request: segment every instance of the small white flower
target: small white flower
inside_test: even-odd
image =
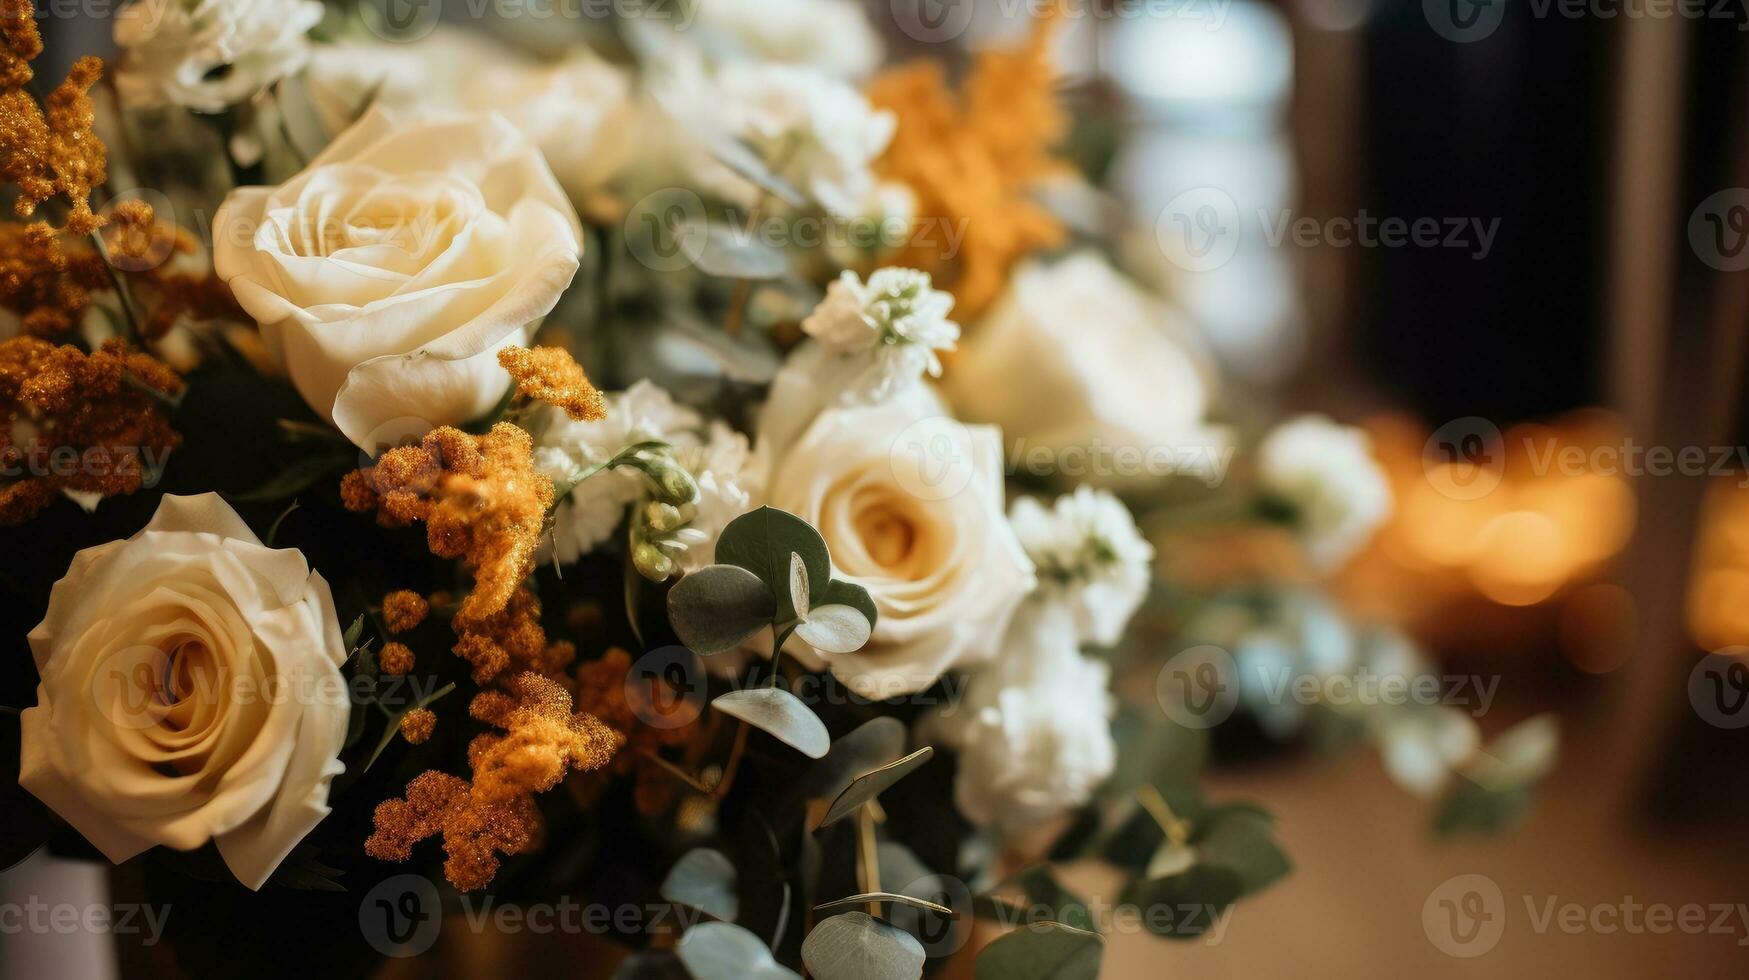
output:
[[[656,543],[685,570],[691,571],[713,561],[715,542],[728,523],[751,508],[752,475],[748,468],[750,454],[747,439],[718,420],[707,426],[696,412],[678,403],[663,389],[643,379],[625,391],[608,395],[606,419],[579,423],[558,411],[545,413],[549,423],[537,439],[536,466],[553,480],[564,481],[581,468],[605,465],[627,448],[645,442],[662,442],[671,446],[671,459],[689,473],[698,486],[698,498],[678,509],[680,526],[667,530]],[[622,466],[597,472],[578,484],[557,507],[552,544],[559,562],[569,564],[605,543],[625,516],[628,507],[651,493],[651,481],[635,468]]]
[[[1258,469],[1262,491],[1291,510],[1311,560],[1325,568],[1337,566],[1358,551],[1390,513],[1393,499],[1387,479],[1372,456],[1366,433],[1358,428],[1342,426],[1321,415],[1306,415],[1281,424],[1264,439],[1258,451]]]
[[[1019,497],[1011,507],[1010,522],[1037,570],[1040,585],[1035,599],[1063,604],[1073,615],[1079,641],[1105,646],[1115,645],[1147,591],[1154,548],[1144,540],[1127,508],[1111,493],[1084,486],[1058,498],[1050,510],[1031,497]]]
[[[136,0],[116,14],[113,38],[123,54],[115,76],[120,97],[130,106],[147,107],[174,105],[204,112],[216,112],[245,101],[269,85],[302,69],[310,56],[306,33],[323,18],[323,5],[315,0]]]
[[[896,117],[890,112],[875,110],[861,93],[847,83],[810,69],[784,65],[737,62],[725,66],[718,75],[715,100],[728,133],[746,141],[781,175],[795,182],[831,214],[854,218],[876,184],[870,164],[888,145],[896,128]]]
[[[1387,717],[1378,727],[1377,738],[1386,772],[1393,781],[1406,790],[1422,798],[1431,798],[1447,783],[1452,773],[1472,757],[1480,746],[1480,733],[1474,720],[1460,709],[1450,706],[1438,706],[1422,710],[1405,710]]]
[[[883,268],[871,274],[866,284],[853,272],[847,270],[829,286],[825,299],[803,322],[802,329],[838,359],[835,370],[849,372],[852,381],[843,387],[848,396],[877,400],[925,373],[939,377],[942,368],[937,351],[953,349],[961,332],[957,324],[946,318],[955,302],[950,294],[932,288],[928,273],[906,268]]]
[[[1078,652],[1074,625],[1061,609],[1031,607],[1014,616],[999,658],[971,676],[963,702],[925,721],[926,737],[939,740],[959,753],[954,800],[963,814],[975,824],[1014,833],[1083,804],[1115,768],[1116,750],[1109,726],[1114,707],[1109,690],[1109,665]]]

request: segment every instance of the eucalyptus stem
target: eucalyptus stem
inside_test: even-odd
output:
[[[878,844],[875,832],[875,815],[873,809],[866,804],[858,809],[858,833],[859,837],[858,872],[860,890],[865,894],[877,893],[882,889],[878,863]],[[879,917],[879,904],[871,901],[866,909],[871,917]]]
[[[88,234],[101,260],[115,292],[127,326],[130,340],[137,342],[144,337],[139,317],[136,313],[130,290],[111,259],[107,246],[99,230],[94,229]]]
[[[1176,815],[1169,804],[1153,785],[1144,785],[1137,793],[1138,802],[1158,824],[1169,841],[1176,846],[1183,846],[1189,839],[1189,824]]]

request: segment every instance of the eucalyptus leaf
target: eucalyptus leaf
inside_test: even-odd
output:
[[[702,242],[695,260],[696,267],[706,274],[728,279],[761,280],[779,277],[788,270],[788,260],[782,251],[759,238],[756,230],[708,222],[700,233],[696,228],[682,233],[697,236],[687,240]]]
[[[779,602],[775,618],[778,623],[787,623],[797,618],[789,593],[790,554],[800,554],[808,575],[810,605],[818,603],[831,579],[829,550],[819,532],[801,518],[770,507],[762,507],[737,518],[725,528],[717,543],[716,556],[719,562],[740,567],[752,572],[764,582]]]
[[[795,627],[795,634],[818,649],[830,653],[841,654],[854,652],[866,645],[872,634],[872,623],[858,610],[848,605],[829,604],[816,607],[808,613],[806,621]]]
[[[926,900],[903,894],[886,892],[873,892],[849,896],[813,906],[813,911],[819,913],[835,913],[840,911],[853,910],[871,903],[896,904],[927,911],[957,919],[958,914],[951,908]]]
[[[1034,909],[1042,907],[1050,910],[1052,919],[1076,929],[1097,932],[1092,915],[1082,899],[1061,885],[1048,865],[1039,865],[1021,872],[1015,879],[1023,889],[1029,906]]]
[[[1094,980],[1098,975],[1104,951],[1104,940],[1097,934],[1054,922],[1045,922],[1022,928],[999,937],[981,951],[975,962],[975,977],[979,980]]]
[[[732,649],[772,622],[776,604],[771,589],[752,572],[736,565],[719,564],[706,567],[686,575],[669,591],[667,599],[670,622],[682,643],[701,655],[711,655]]]
[[[1245,805],[1229,808],[1215,808],[1203,817],[1195,834],[1194,845],[1197,862],[1228,868],[1238,874],[1243,884],[1243,895],[1253,894],[1291,873],[1292,864],[1273,838],[1271,818]]]
[[[809,771],[806,790],[811,799],[833,800],[859,777],[899,759],[904,752],[908,736],[905,724],[894,717],[883,715],[867,721],[834,742],[828,755]]]
[[[823,758],[830,746],[830,737],[824,724],[812,710],[791,692],[780,688],[754,688],[725,693],[712,701],[713,707],[768,733],[812,758]]]
[[[820,601],[821,605],[848,605],[862,613],[869,623],[871,630],[878,621],[878,610],[872,598],[864,587],[839,580],[830,581]]]
[[[921,976],[926,957],[924,949],[915,937],[864,912],[854,911],[824,919],[808,934],[801,947],[803,963],[810,975],[825,980],[915,980]]]
[[[788,585],[790,602],[797,618],[806,621],[812,608],[810,597],[810,582],[806,566],[799,553],[791,552],[789,564]]]
[[[857,777],[834,799],[821,821],[821,826],[827,826],[851,814],[927,762],[933,755],[933,747],[925,746],[906,756]]]
[[[739,899],[736,889],[736,870],[728,858],[719,851],[709,848],[696,848],[683,855],[671,869],[660,887],[660,895],[668,902],[697,909],[725,922],[732,922],[738,917]]]
[[[759,937],[744,928],[726,922],[710,922],[696,925],[686,931],[676,947],[676,952],[689,973],[697,980],[800,980],[797,974],[777,963],[770,951]]]
[[[1130,899],[1140,908],[1146,928],[1160,936],[1177,939],[1195,938],[1206,932],[1245,891],[1244,880],[1238,872],[1229,868],[1199,863],[1180,874],[1137,883],[1131,890]]]
[[[720,162],[756,186],[786,203],[798,207],[805,205],[806,201],[802,194],[791,184],[775,174],[760,155],[744,142],[730,138],[717,141],[711,148],[712,155]]]

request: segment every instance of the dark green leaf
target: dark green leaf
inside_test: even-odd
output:
[[[857,908],[871,903],[888,904],[896,904],[931,912],[957,919],[957,913],[952,909],[934,902],[903,894],[884,892],[873,892],[850,896],[813,906],[813,912],[829,914]]]
[[[1531,787],[1523,785],[1493,790],[1466,779],[1459,779],[1438,805],[1433,822],[1435,832],[1442,837],[1463,834],[1494,835],[1509,829],[1523,819],[1530,809],[1535,797]]]
[[[1285,877],[1291,870],[1291,863],[1273,838],[1271,817],[1245,804],[1212,809],[1199,824],[1193,842],[1199,863],[1227,868],[1237,873],[1243,884],[1243,895],[1250,895]]]
[[[1244,881],[1237,872],[1228,868],[1198,864],[1181,874],[1137,883],[1131,891],[1131,900],[1138,906],[1143,925],[1157,935],[1177,939],[1193,938],[1201,935],[1213,926],[1244,890]]]
[[[817,604],[823,605],[840,604],[850,606],[860,611],[869,622],[871,629],[878,623],[878,610],[866,589],[859,585],[838,580],[832,580],[828,585],[823,596]]]
[[[866,722],[834,742],[828,755],[809,771],[807,793],[814,799],[834,799],[859,776],[895,761],[903,754],[907,741],[907,731],[904,723],[893,717],[883,715]]]
[[[327,476],[343,469],[355,462],[354,456],[349,455],[320,455],[301,458],[276,475],[252,490],[234,495],[232,499],[243,503],[278,501],[293,496],[310,488]]]
[[[732,922],[738,917],[739,900],[736,888],[736,871],[729,859],[718,850],[707,848],[698,848],[684,854],[675,864],[662,883],[659,893],[666,901],[698,909],[720,920]]]
[[[809,707],[789,691],[779,688],[756,688],[727,692],[711,702],[716,709],[769,733],[812,758],[823,758],[830,746],[830,739],[825,725]]]
[[[754,573],[770,590],[777,602],[776,621],[786,624],[797,617],[789,598],[790,554],[799,554],[804,562],[810,584],[810,600],[814,605],[819,603],[832,576],[828,548],[816,529],[800,518],[770,507],[763,507],[730,521],[717,542],[716,555],[719,562],[742,567]]]
[[[810,974],[823,980],[914,980],[921,976],[926,957],[924,949],[915,937],[889,924],[873,918],[864,912],[853,911],[822,920],[806,938],[801,949],[804,964]]]
[[[1099,935],[1060,923],[1048,922],[1025,927],[999,937],[981,951],[975,963],[975,977],[979,980],[1096,980],[1104,952],[1104,941]]]
[[[860,775],[835,798],[822,819],[821,826],[827,826],[849,815],[928,761],[933,756],[933,747],[925,746],[912,753],[886,765]]]
[[[364,626],[365,615],[360,614],[346,630],[343,636],[343,647],[350,652],[357,649]]]
[[[1024,891],[1027,903],[1035,909],[1042,907],[1049,910],[1051,919],[1077,929],[1097,932],[1096,925],[1084,901],[1059,883],[1048,865],[1039,865],[1022,872],[1015,879]]]
[[[400,721],[409,711],[426,707],[455,690],[456,684],[451,682],[410,706],[403,711],[388,719],[382,736],[363,768],[366,772],[373,765],[398,733]],[[353,710],[360,710],[355,706]]]
[[[777,606],[772,590],[754,573],[738,565],[716,564],[685,575],[669,592],[667,599],[670,622],[682,643],[701,655],[707,656],[734,648],[761,629],[771,625]]]

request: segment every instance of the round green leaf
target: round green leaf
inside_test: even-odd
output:
[[[871,628],[878,623],[878,611],[872,598],[864,587],[839,580],[829,582],[820,603],[824,605],[837,604],[848,605],[862,613],[869,623]]]
[[[676,948],[677,954],[689,973],[697,980],[799,980],[798,975],[777,963],[763,941],[750,931],[730,923],[714,922],[695,925],[684,934]]]
[[[883,715],[869,720],[834,742],[828,755],[809,771],[807,790],[809,797],[829,800],[835,798],[858,777],[897,760],[904,752],[908,737],[905,724],[896,718]]]
[[[822,920],[805,939],[801,951],[804,964],[811,975],[826,980],[915,980],[920,977],[927,955],[916,938],[863,912],[855,911]]]
[[[713,701],[713,707],[770,734],[812,758],[823,758],[830,746],[830,737],[824,724],[812,710],[793,694],[781,688],[757,688],[727,692]]]
[[[754,573],[736,565],[716,564],[685,575],[669,592],[667,598],[670,622],[682,643],[701,655],[710,655],[734,648],[749,637],[771,624],[776,605],[772,590]]]
[[[975,963],[975,977],[979,980],[1096,980],[1103,955],[1104,940],[1096,934],[1054,922],[1043,922],[1014,931],[995,939],[980,952]]]
[[[867,643],[872,633],[872,624],[860,611],[848,605],[829,604],[816,607],[807,614],[807,620],[795,628],[795,634],[819,650],[837,654],[850,653],[860,649]]]
[[[732,922],[737,918],[739,905],[736,883],[736,871],[729,859],[718,850],[707,848],[697,848],[686,853],[677,861],[662,883],[659,893],[666,901],[698,909],[720,920]]]
[[[798,618],[789,598],[790,554],[798,554],[804,562],[810,586],[810,605],[819,603],[831,578],[829,550],[817,530],[800,518],[770,507],[762,507],[737,518],[726,527],[717,543],[716,557],[719,562],[742,567],[758,576],[777,599],[777,622],[786,623]]]

